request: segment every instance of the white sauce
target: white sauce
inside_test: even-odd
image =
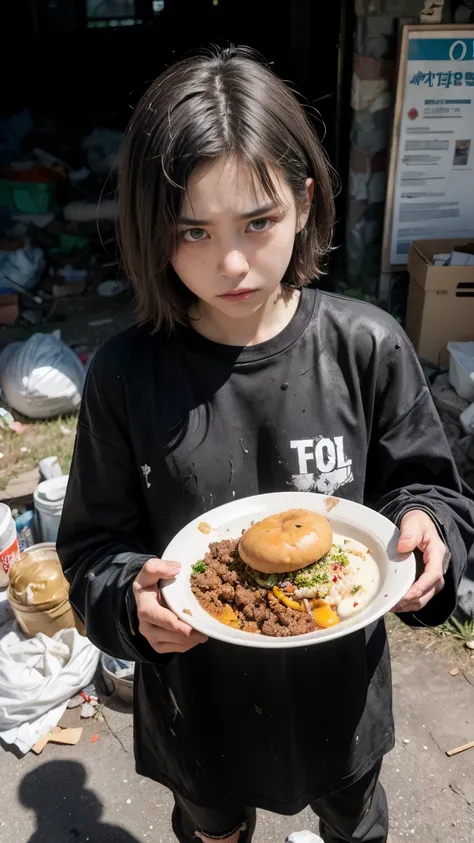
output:
[[[341,546],[350,563],[348,570],[354,575],[355,585],[360,587],[356,594],[342,599],[337,606],[336,610],[341,620],[345,620],[361,612],[375,598],[380,586],[380,570],[373,556],[367,547],[353,539],[338,535],[334,535],[333,544]]]

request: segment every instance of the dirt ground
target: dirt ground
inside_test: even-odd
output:
[[[446,750],[474,740],[474,659],[452,636],[440,637],[429,631],[411,632],[393,618],[390,622],[397,737],[396,747],[385,762],[383,776],[391,807],[392,843],[472,843],[474,822],[474,749],[448,759]],[[0,754],[2,797],[0,812],[0,840],[26,843],[170,843],[174,840],[170,827],[171,796],[164,789],[134,773],[131,712],[113,697],[104,706],[105,723],[85,721],[82,741],[74,748],[48,745],[41,756],[28,755],[21,759],[6,751]],[[254,843],[282,843],[291,831],[317,826],[309,811],[291,819],[261,812]],[[67,713],[66,725],[76,725],[80,715],[77,710]]]

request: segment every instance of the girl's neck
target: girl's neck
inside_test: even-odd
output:
[[[243,318],[230,317],[201,301],[191,307],[190,313],[191,325],[196,332],[208,339],[219,344],[242,347],[256,345],[267,341],[278,335],[290,322],[296,312],[301,294],[299,290],[281,286],[257,312]]]

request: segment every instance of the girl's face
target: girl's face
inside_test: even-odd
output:
[[[307,206],[302,212],[298,212],[291,188],[275,170],[271,173],[279,198],[277,205],[264,192],[245,165],[235,158],[227,158],[197,168],[190,178],[179,221],[177,246],[171,264],[183,283],[206,305],[229,317],[247,317],[261,308],[279,288],[292,256],[296,233],[302,229],[307,221],[312,195],[312,179],[307,182],[308,197]]]

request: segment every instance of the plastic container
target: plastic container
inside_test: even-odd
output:
[[[101,663],[105,684],[111,692],[115,691],[122,700],[129,705],[133,705],[133,680],[117,676],[113,668],[117,666],[116,664],[117,660],[106,654],[102,654],[101,659]]]
[[[10,509],[6,504],[0,503],[0,589],[6,588],[9,582],[8,575],[9,569],[11,565],[20,555],[18,539],[15,522]]]
[[[0,205],[8,206],[11,210],[22,213],[37,213],[39,214],[48,212],[52,206],[54,198],[54,185],[49,183],[39,183],[17,182],[4,179],[0,179]]]
[[[471,403],[461,415],[460,420],[462,426],[467,436],[468,435],[474,436],[474,403]]]
[[[28,510],[20,514],[13,512],[20,550],[22,552],[35,545],[34,532],[34,513],[32,510]]]
[[[458,395],[468,401],[474,402],[474,342],[451,342],[447,345],[450,356],[449,380]]]
[[[43,543],[34,546],[25,551],[11,568],[9,573],[10,585],[8,591],[8,598],[19,626],[27,636],[33,637],[40,632],[50,636],[63,629],[76,628],[80,634],[85,634],[84,627],[74,611],[69,601],[69,586],[63,574],[54,543]]]
[[[38,533],[43,542],[55,542],[57,538],[68,480],[68,476],[64,475],[41,482],[37,487],[34,493],[34,502]]]

